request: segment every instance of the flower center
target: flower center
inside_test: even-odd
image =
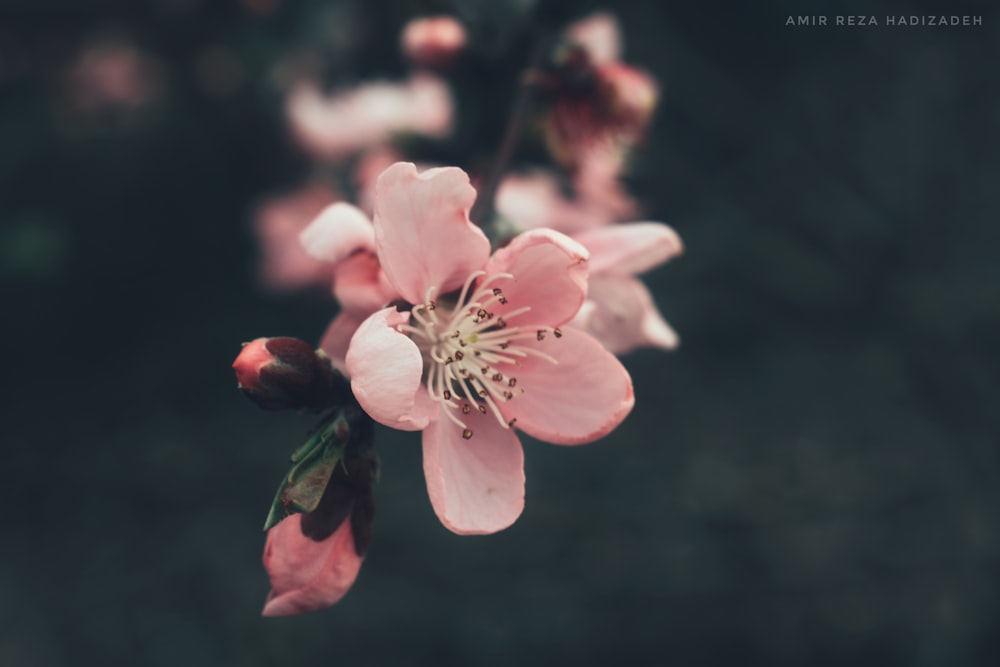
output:
[[[470,439],[473,434],[464,416],[476,411],[483,414],[492,413],[503,428],[512,428],[517,418],[507,420],[499,406],[513,400],[525,392],[515,374],[523,358],[534,355],[556,365],[556,359],[524,343],[529,340],[541,341],[550,333],[557,339],[563,335],[559,328],[540,328],[516,323],[531,310],[530,306],[504,310],[502,317],[490,310],[498,304],[506,307],[509,303],[501,288],[491,286],[499,280],[514,278],[510,273],[497,273],[480,280],[473,291],[472,287],[476,280],[486,275],[485,271],[476,271],[467,278],[454,307],[449,308],[435,301],[436,288],[427,289],[426,302],[412,306],[410,324],[399,325],[398,330],[409,334],[421,351],[424,362],[424,381],[430,396],[446,408],[443,413],[462,429],[463,438]]]

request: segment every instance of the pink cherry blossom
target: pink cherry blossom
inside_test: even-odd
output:
[[[331,266],[327,263],[314,258],[303,248],[299,236],[320,211],[339,198],[335,192],[323,186],[312,185],[293,192],[265,200],[258,206],[254,216],[254,228],[257,235],[262,256],[260,267],[261,280],[268,287],[278,290],[299,288],[314,285],[329,285],[332,274]]]
[[[594,199],[581,190],[575,199],[569,199],[562,193],[554,176],[544,171],[531,174],[507,176],[497,193],[497,210],[521,228],[549,227],[567,234],[583,245],[590,252],[590,274],[587,300],[572,322],[593,336],[614,354],[624,354],[638,347],[650,346],[671,349],[679,344],[678,336],[660,314],[648,290],[636,277],[680,254],[684,246],[673,228],[660,223],[646,222],[611,224],[623,208],[604,199]]]
[[[546,141],[554,158],[567,167],[577,169],[595,153],[606,153],[622,163],[630,148],[643,139],[659,97],[659,90],[654,78],[642,71],[620,61],[622,47],[620,30],[614,16],[600,12],[571,25],[565,32],[566,48],[552,77],[546,80],[554,95],[545,130]]]
[[[631,379],[619,361],[590,336],[569,323],[585,301],[589,253],[581,244],[558,232],[542,228],[521,234],[491,256],[488,238],[467,218],[476,195],[467,175],[458,168],[436,168],[419,174],[412,163],[397,163],[378,179],[375,208],[375,252],[388,280],[409,308],[386,307],[369,316],[355,332],[345,359],[355,397],[370,416],[383,424],[406,430],[422,430],[425,475],[432,505],[445,526],[458,534],[487,534],[508,527],[522,512],[524,500],[523,451],[513,426],[536,438],[559,444],[586,443],[608,434],[627,416],[634,403]]]
[[[451,130],[453,105],[448,87],[441,78],[422,72],[402,84],[382,82],[364,84],[356,88],[326,96],[314,83],[301,83],[292,90],[286,105],[286,111],[292,132],[302,147],[319,159],[340,161],[365,148],[385,143],[398,133],[414,133],[434,137],[445,137]]]

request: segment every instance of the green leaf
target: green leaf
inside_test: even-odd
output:
[[[349,439],[350,429],[342,411],[338,411],[333,419],[326,419],[311,437],[293,453],[291,460],[293,464],[277,490],[264,525],[264,531],[268,530],[292,513],[310,513],[317,507],[335,468],[343,459],[345,447]]]

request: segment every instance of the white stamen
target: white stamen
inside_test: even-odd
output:
[[[513,278],[513,274],[501,273],[486,275],[486,271],[475,271],[465,281],[453,306],[449,299],[437,300],[437,287],[430,287],[425,294],[425,303],[413,305],[410,323],[398,325],[397,330],[413,337],[424,359],[424,374],[428,395],[446,408],[444,415],[462,429],[463,438],[468,439],[474,434],[468,423],[457,414],[470,415],[474,410],[483,414],[491,412],[503,428],[510,429],[516,419],[506,420],[498,405],[510,402],[525,392],[517,381],[516,373],[524,357],[535,356],[557,365],[555,358],[522,342],[546,340],[549,333],[554,340],[563,333],[553,328],[511,324],[517,318],[522,318],[532,310],[530,305],[494,313],[497,305],[508,309],[508,299],[501,288],[493,287],[496,281]]]

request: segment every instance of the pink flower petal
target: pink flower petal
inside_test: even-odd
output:
[[[389,282],[375,255],[367,252],[359,252],[338,264],[333,272],[333,292],[343,309],[357,311],[365,317],[384,307],[399,296]]]
[[[319,346],[330,358],[333,365],[337,370],[346,375],[347,371],[345,359],[351,339],[358,328],[367,318],[368,314],[343,309],[331,322],[324,333]]]
[[[505,177],[499,186],[496,196],[496,209],[520,228],[527,229],[546,227],[569,234],[585,229],[608,224],[613,221],[612,217],[598,207],[588,205],[580,201],[568,199],[561,190],[559,180],[552,174],[543,170],[527,174],[512,174]]]
[[[516,418],[516,427],[538,439],[558,444],[580,444],[599,439],[619,425],[631,410],[634,400],[631,378],[619,361],[591,336],[571,326],[563,327],[558,338],[551,332],[540,341],[532,340],[526,344],[556,359],[557,363],[533,356],[525,358],[517,372],[517,387],[525,390],[509,402],[500,404],[507,419]]]
[[[471,273],[482,268],[490,253],[489,242],[481,230],[470,222],[468,215],[476,196],[465,171],[452,167],[430,169],[419,175],[414,164],[400,162],[390,167],[379,177],[376,188],[375,221],[377,251],[384,271],[401,296],[410,303],[422,303],[427,297],[428,288],[436,287],[439,295],[459,288]]]
[[[361,324],[351,342],[345,360],[353,391],[360,405],[374,419],[385,425],[402,430],[420,430],[426,427],[432,413],[432,403],[421,381],[423,364],[420,351],[410,338],[396,330],[395,326],[408,322],[410,313],[400,313],[394,308],[387,308],[373,314]]]
[[[596,145],[588,148],[584,147],[578,158],[578,167],[573,179],[573,183],[579,199],[588,207],[600,212],[605,218],[605,222],[634,219],[639,206],[622,185],[621,176],[624,169],[627,152],[621,145],[613,147]]]
[[[670,349],[677,347],[680,338],[663,318],[657,309],[647,288],[636,278],[616,276],[600,276],[591,278],[588,300],[572,323],[588,332],[600,342],[613,354],[620,355],[639,347],[649,346]]]
[[[356,553],[350,520],[346,520],[327,538],[318,542],[302,534],[300,513],[286,518],[268,532],[263,561],[271,582],[271,590],[262,613],[269,617],[299,614],[329,607],[341,599],[351,587],[357,576],[363,559]]]
[[[327,263],[318,261],[308,254],[300,243],[299,235],[322,210],[337,199],[337,194],[324,187],[310,186],[289,194],[269,199],[261,203],[255,214],[254,227],[260,242],[262,256],[261,271],[263,282],[269,287],[276,289],[298,288],[308,285],[329,283],[331,268]]]
[[[682,242],[674,230],[666,225],[658,223],[631,223],[606,226],[574,234],[574,238],[590,251],[590,272],[592,276],[601,274],[628,275],[644,272],[683,252]]]
[[[437,137],[446,135],[451,130],[453,105],[447,84],[440,77],[420,73],[404,83],[374,82],[326,96],[314,82],[300,83],[292,89],[286,103],[286,114],[293,134],[303,147],[318,158],[337,162],[365,148],[388,141],[394,133],[411,132]]]
[[[345,202],[337,202],[324,209],[319,215],[301,234],[300,241],[308,253],[316,259],[333,264],[339,263],[358,250],[374,251],[374,229],[368,217],[358,208]]]
[[[471,415],[463,415],[464,421],[474,433],[470,439],[463,439],[461,428],[443,415],[431,422],[423,434],[424,470],[431,502],[439,518],[448,529],[458,534],[489,534],[507,528],[520,516],[524,505],[524,490],[523,449],[514,431],[503,427],[492,414],[484,415],[474,411]]]
[[[490,305],[489,310],[500,316],[529,305],[532,310],[509,323],[518,325],[526,321],[540,325],[557,326],[570,320],[580,308],[587,291],[588,252],[584,247],[569,237],[549,229],[535,229],[521,234],[495,253],[487,266],[487,275],[498,273],[511,273],[513,278],[495,280],[489,284],[501,289],[507,303]]]

